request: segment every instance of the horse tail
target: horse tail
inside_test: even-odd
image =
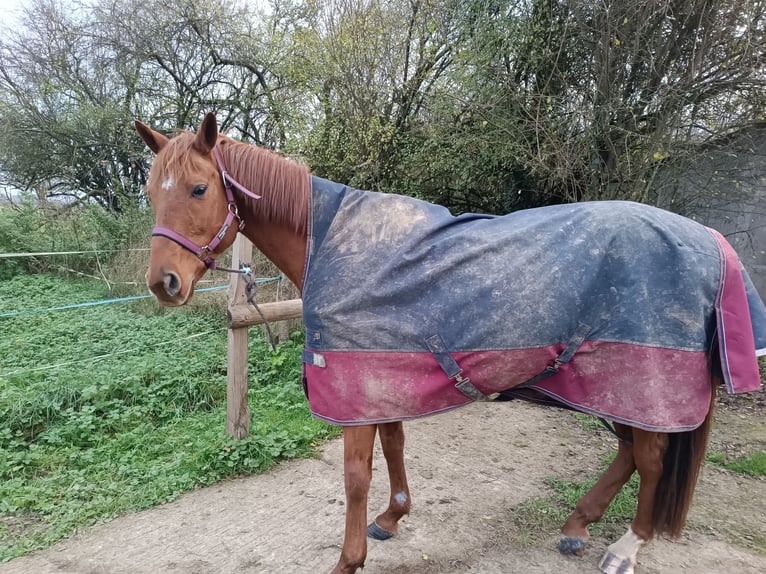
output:
[[[678,538],[684,526],[698,477],[704,460],[712,424],[713,408],[719,381],[717,377],[712,377],[711,388],[711,401],[707,416],[699,427],[690,431],[668,434],[669,441],[663,462],[663,472],[657,487],[653,510],[653,525],[655,533],[664,534],[672,538]]]

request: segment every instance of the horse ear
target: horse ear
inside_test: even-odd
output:
[[[139,135],[148,147],[156,154],[168,143],[169,138],[153,130],[138,120],[135,120],[135,128]]]
[[[209,153],[216,145],[218,137],[218,129],[216,117],[213,112],[209,112],[205,117],[197,133],[194,145],[194,148],[203,154]]]

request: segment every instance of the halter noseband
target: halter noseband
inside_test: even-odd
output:
[[[244,227],[244,221],[240,218],[231,187],[235,187],[246,195],[254,199],[261,199],[261,196],[255,194],[243,186],[231,177],[225,169],[220,152],[216,146],[213,150],[223,181],[228,210],[224,223],[209,243],[201,247],[194,242],[173,230],[162,226],[154,226],[151,235],[164,237],[176,243],[194,254],[205,264],[208,269],[216,269],[216,262],[212,255],[230,228],[234,220],[238,220],[238,231]]]

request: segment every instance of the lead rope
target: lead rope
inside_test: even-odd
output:
[[[262,320],[268,335],[271,346],[274,352],[277,352],[276,341],[274,335],[268,322],[255,300],[257,289],[257,281],[254,275],[252,267],[248,264],[240,262],[239,269],[233,269],[221,267],[216,267],[216,270],[240,274],[241,278],[245,281],[245,292],[248,303],[254,307]]]

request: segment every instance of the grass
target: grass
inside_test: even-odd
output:
[[[720,466],[734,472],[748,476],[755,477],[761,477],[766,476],[766,451],[758,450],[743,457],[732,459],[724,453],[719,451],[712,451],[707,454],[706,458],[707,462]]]
[[[316,444],[335,434],[335,429],[311,417],[300,384],[300,334],[272,352],[255,328],[250,331],[250,380],[251,436],[238,442],[225,435],[226,331],[222,315],[183,309],[147,314],[145,305],[118,304],[0,318],[0,562],[47,546],[89,524],[168,501],[189,490],[240,474],[262,472],[279,459],[311,455]],[[104,284],[39,275],[19,276],[0,282],[0,312],[42,308],[106,298]]]
[[[599,420],[599,419],[591,415],[573,411],[570,414],[583,430],[595,433],[608,432]]]
[[[552,491],[549,495],[532,499],[523,503],[516,509],[513,519],[518,532],[516,539],[522,544],[530,544],[538,540],[540,536],[558,530],[572,511],[577,503],[596,482],[597,478],[581,482],[551,478],[545,481]],[[592,535],[606,535],[619,526],[618,532],[622,533],[625,523],[631,521],[636,511],[639,482],[637,472],[631,478],[618,494],[608,508],[600,522],[592,524],[589,529]],[[613,455],[603,462],[602,472],[610,464],[614,457]]]

